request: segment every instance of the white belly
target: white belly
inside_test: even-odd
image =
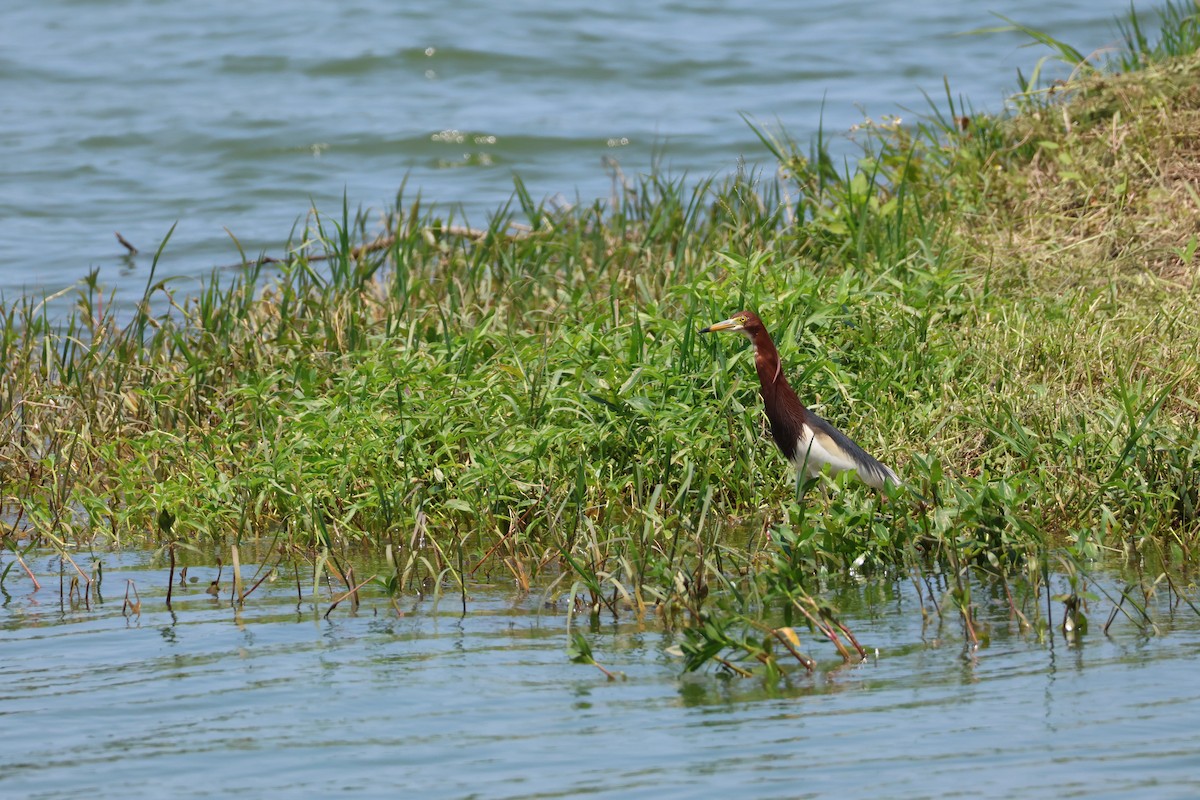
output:
[[[852,458],[840,449],[831,438],[819,432],[814,431],[808,424],[803,424],[794,463],[797,469],[804,469],[810,477],[815,477],[828,467],[833,475],[848,470],[855,470],[857,466]]]

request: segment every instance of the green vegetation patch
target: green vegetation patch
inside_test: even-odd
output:
[[[613,202],[553,211],[535,204],[518,181],[514,203],[477,229],[401,198],[379,221],[344,209],[336,220],[312,212],[285,259],[248,261],[238,275],[216,274],[196,296],[181,297],[151,274],[144,296],[124,319],[92,275],[78,287],[73,315],[54,323],[46,303],[21,298],[0,310],[0,483],[11,551],[48,543],[67,550],[96,540],[217,550],[258,541],[339,570],[363,554],[385,566],[375,579],[387,592],[425,591],[499,572],[519,584],[568,585],[581,610],[655,609],[666,621],[690,621],[689,665],[735,654],[769,663],[779,651],[797,656],[792,621],[843,641],[833,612],[811,598],[824,576],[846,572],[947,570],[949,594],[972,638],[970,582],[963,577],[973,564],[1003,582],[1020,575],[1036,588],[1051,554],[1073,570],[1106,552],[1187,560],[1195,553],[1200,462],[1200,304],[1197,293],[1200,61],[1183,46],[1157,53],[1131,16],[1128,56],[1142,67],[1125,75],[1082,66],[1070,82],[1043,90],[1026,85],[1011,115],[984,117],[949,102],[915,125],[868,122],[859,128],[863,158],[840,170],[819,138],[806,155],[782,134],[758,130],[780,171],[696,186],[655,175],[624,183]],[[844,478],[804,496],[766,433],[751,354],[744,341],[700,339],[698,329],[744,307],[758,310],[778,345],[789,379],[804,401],[898,471],[908,486],[880,496]]]

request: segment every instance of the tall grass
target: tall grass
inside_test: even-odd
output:
[[[1155,10],[1154,40],[1148,35],[1144,19],[1131,4],[1128,14],[1117,21],[1124,46],[1118,53],[1115,62],[1117,68],[1122,71],[1134,70],[1169,59],[1189,56],[1200,49],[1200,6],[1193,0],[1168,0]]]

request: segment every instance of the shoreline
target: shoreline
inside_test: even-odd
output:
[[[229,549],[256,540],[303,555],[315,568],[345,577],[362,548],[391,566],[376,576],[386,591],[403,592],[430,581],[460,587],[471,565],[487,564],[524,588],[549,573],[600,608],[656,609],[665,619],[703,618],[710,587],[754,594],[767,585],[805,586],[825,575],[981,567],[1008,580],[1052,556],[1078,566],[1114,556],[1177,567],[1193,564],[1200,527],[1200,303],[1196,302],[1200,97],[1200,59],[1192,50],[1120,75],[1083,70],[1067,85],[1028,91],[1012,116],[963,115],[953,104],[910,126],[886,120],[863,126],[864,155],[849,174],[840,173],[817,140],[805,153],[783,133],[757,131],[780,165],[781,182],[736,178],[720,185],[642,175],[617,206],[546,210],[518,186],[514,204],[529,226],[512,233],[513,215],[498,215],[487,230],[458,231],[416,206],[390,215],[386,241],[370,248],[365,221],[350,213],[310,217],[293,262],[251,265],[243,274],[184,298],[152,274],[131,322],[120,324],[94,278],[81,284],[72,318],[55,326],[31,297],[10,302],[0,313],[5,370],[0,389],[6,543],[11,551],[103,539],[114,545]],[[698,329],[747,306],[758,311],[778,345],[791,382],[807,405],[894,466],[916,493],[875,494],[843,480],[798,502],[788,469],[765,434],[753,365],[741,341],[701,342]],[[969,630],[970,596],[960,603]]]

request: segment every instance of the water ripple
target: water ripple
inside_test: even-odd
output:
[[[344,194],[353,206],[380,209],[392,201],[402,181],[426,200],[460,206],[470,222],[480,222],[512,197],[512,172],[520,173],[534,197],[609,198],[612,180],[601,160],[618,156],[626,175],[649,171],[656,162],[678,175],[723,176],[767,157],[740,114],[783,124],[802,143],[822,124],[840,153],[854,152],[838,135],[862,117],[926,107],[922,90],[940,97],[943,74],[981,108],[999,108],[1020,66],[1028,73],[1036,58],[1016,36],[954,36],[996,22],[984,9],[929,3],[843,4],[802,8],[775,0],[740,3],[493,6],[469,0],[449,13],[443,4],[350,0],[333,9],[312,0],[297,0],[286,13],[244,2],[120,4],[57,1],[6,8],[6,28],[22,34],[8,39],[0,65],[0,107],[8,123],[0,142],[0,202],[6,234],[0,249],[0,294],[54,292],[100,267],[102,283],[119,288],[118,305],[140,298],[145,269],[130,269],[111,231],[119,230],[147,253],[179,222],[157,274],[198,279],[235,256],[226,227],[248,248],[276,250],[313,201],[320,210],[338,209]],[[1115,38],[1109,20],[1127,7],[1124,2],[1043,4],[1010,0],[1004,13],[1089,51]],[[450,129],[496,136],[496,145],[435,145],[430,135]]]
[[[476,585],[465,617],[456,598],[405,600],[400,618],[389,604],[368,594],[357,614],[340,609],[324,619],[328,598],[298,597],[294,577],[264,585],[240,613],[228,605],[228,576],[220,599],[202,592],[218,570],[193,563],[194,584],[176,593],[173,614],[163,606],[164,570],[142,554],[97,554],[105,564],[106,599],[84,607],[10,579],[0,614],[7,680],[0,689],[0,793],[27,797],[275,796],[343,791],[502,797],[683,797],[724,794],[753,797],[842,795],[851,790],[906,797],[1061,797],[1153,792],[1157,796],[1190,796],[1199,788],[1193,767],[1200,755],[1200,690],[1190,678],[1200,646],[1200,627],[1194,617],[1154,611],[1171,634],[1152,638],[1127,625],[1084,637],[1075,647],[1042,642],[1008,627],[1004,606],[990,608],[991,647],[971,651],[953,633],[924,628],[905,582],[835,592],[849,623],[880,656],[847,669],[823,652],[818,674],[793,673],[781,686],[681,673],[672,635],[619,622],[592,636],[598,659],[627,679],[609,684],[595,670],[568,663],[565,616],[503,586]],[[142,613],[126,617],[112,587],[140,586]],[[54,559],[30,559],[37,572],[52,575]]]

